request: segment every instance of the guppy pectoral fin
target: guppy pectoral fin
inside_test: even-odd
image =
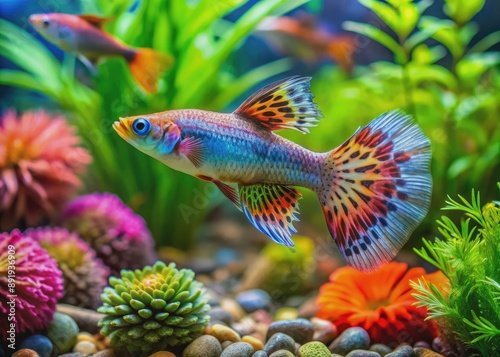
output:
[[[289,186],[279,185],[271,185],[260,184],[249,186],[239,186],[240,200],[243,210],[248,219],[258,230],[267,235],[276,242],[291,248],[295,245],[290,236],[297,232],[293,225],[294,220],[298,221],[296,215],[298,212],[298,201],[301,197],[301,193],[294,188]]]
[[[256,122],[270,130],[289,129],[294,129],[305,133],[309,132],[308,127],[316,126],[322,115],[317,106],[313,101],[313,96],[310,90],[310,77],[302,77],[294,76],[271,84],[258,91],[246,100],[234,113]]]
[[[179,144],[178,149],[178,153],[185,155],[193,164],[197,168],[201,166],[203,162],[203,151],[204,147],[202,141],[199,139],[189,137],[182,140]]]

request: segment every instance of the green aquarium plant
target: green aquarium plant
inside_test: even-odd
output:
[[[481,207],[480,194],[473,191],[470,203],[460,195],[458,202],[449,198],[444,209],[459,211],[465,216],[459,226],[446,216],[437,221],[442,238],[433,242],[423,239],[423,248],[414,250],[417,254],[441,270],[450,281],[446,296],[435,285],[420,280],[411,284],[417,292],[414,296],[418,301],[417,306],[424,306],[429,310],[429,319],[436,319],[444,339],[453,348],[458,349],[462,355],[469,355],[495,356],[500,354],[500,207],[498,202],[491,202]]]
[[[500,127],[497,122],[500,109],[500,53],[489,49],[500,41],[500,31],[494,32],[483,38],[477,38],[478,26],[472,19],[484,5],[484,0],[461,1],[444,0],[444,18],[437,18],[425,14],[432,1],[388,0],[358,0],[362,4],[373,11],[373,17],[366,23],[348,21],[343,23],[344,29],[356,33],[356,53],[363,53],[370,39],[383,45],[393,53],[393,61],[377,61],[367,66],[356,66],[352,79],[333,66],[325,66],[312,80],[312,90],[325,117],[322,122],[321,130],[312,128],[311,135],[284,134],[301,145],[320,151],[329,150],[335,143],[340,145],[343,137],[350,135],[354,129],[367,123],[382,112],[400,108],[413,115],[431,141],[433,150],[432,170],[434,190],[431,211],[421,230],[429,231],[439,214],[439,202],[444,202],[446,192],[468,193],[474,187],[483,187],[483,197],[491,197],[495,194],[494,187],[500,167]],[[303,204],[305,208],[310,200],[306,197]],[[313,210],[302,209],[304,215]]]
[[[194,279],[194,272],[188,269],[177,270],[175,263],[166,264],[158,260],[153,266],[147,266],[140,270],[122,270],[120,278],[112,277],[108,280],[111,286],[105,288],[101,297],[104,305],[97,310],[106,315],[99,323],[101,334],[111,337],[111,345],[120,350],[126,350],[134,356],[147,355],[159,350],[164,350],[171,346],[185,345],[202,334],[210,320],[209,313],[210,307],[207,303],[208,299],[202,284]]]
[[[46,95],[58,109],[66,111],[77,127],[94,159],[91,174],[87,183],[88,189],[116,193],[145,219],[159,245],[168,245],[187,249],[194,240],[195,231],[203,220],[207,211],[217,200],[202,200],[206,183],[170,170],[126,144],[113,132],[111,124],[120,117],[183,108],[221,110],[233,100],[261,81],[287,70],[291,66],[287,59],[274,61],[237,76],[231,64],[231,56],[259,23],[267,16],[279,16],[303,4],[308,0],[270,0],[255,2],[250,5],[248,0],[184,0],[174,1],[152,0],[121,0],[115,1],[94,0],[82,2],[83,12],[100,14],[109,18],[104,30],[129,45],[137,47],[150,47],[160,52],[172,55],[175,61],[160,81],[158,93],[147,95],[136,85],[123,59],[109,59],[99,65],[93,86],[89,88],[75,78],[75,58],[67,54],[61,63],[40,43],[24,30],[4,20],[0,20],[0,54],[21,69],[0,69],[0,84],[24,88]],[[235,22],[224,19],[226,15],[247,4],[246,9]],[[181,209],[187,206],[193,208],[199,213],[186,218]],[[197,204],[200,200],[208,203],[202,207]]]

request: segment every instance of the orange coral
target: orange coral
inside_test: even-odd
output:
[[[319,308],[317,316],[335,323],[340,332],[349,327],[358,326],[367,330],[372,342],[396,345],[403,342],[430,341],[438,334],[438,330],[433,320],[423,321],[427,316],[427,310],[423,308],[418,308],[413,305],[417,300],[411,295],[416,292],[410,287],[410,280],[417,281],[420,277],[441,287],[449,281],[440,271],[430,274],[426,274],[425,270],[420,267],[409,269],[405,263],[392,262],[372,273],[362,273],[350,267],[341,267],[331,274],[330,281],[322,286],[316,301]]]
[[[20,224],[29,226],[38,224],[54,210],[64,203],[67,199],[81,183],[77,176],[92,159],[86,150],[78,146],[80,141],[73,128],[67,124],[62,116],[51,116],[43,111],[27,112],[18,117],[14,111],[9,111],[0,120],[0,229],[8,230]]]

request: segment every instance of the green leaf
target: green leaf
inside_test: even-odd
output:
[[[438,65],[421,65],[414,63],[410,63],[408,67],[410,72],[410,77],[414,83],[437,83],[443,86],[448,89],[455,90],[457,87],[457,83],[455,78],[451,72],[447,69]]]
[[[377,0],[359,0],[360,3],[371,10],[387,25],[397,34],[399,33],[400,29],[400,19],[398,13],[394,7],[386,4]]]
[[[431,37],[443,44],[450,52],[454,58],[460,58],[465,50],[464,46],[461,42],[461,39],[457,31],[453,22],[449,20],[445,20],[430,16],[422,16],[420,23],[420,27],[428,33],[432,33]]]
[[[458,158],[450,164],[447,171],[447,175],[448,179],[455,179],[460,175],[470,169],[470,168],[473,164],[473,162],[474,158],[469,156],[463,156]]]
[[[35,77],[25,72],[20,71],[16,70],[11,70],[5,69],[0,71],[0,84],[11,86],[15,86],[35,91],[40,91],[40,84],[39,80],[35,79]],[[50,94],[50,90],[46,90],[45,94]]]
[[[399,36],[406,39],[411,33],[415,28],[420,16],[419,8],[413,3],[409,3],[403,5],[398,9],[400,14],[399,19],[398,31],[397,32]]]
[[[417,64],[422,65],[432,64],[443,58],[446,54],[445,49],[441,46],[435,46],[431,48],[424,44],[421,44],[415,48],[412,54],[412,61],[416,62]]]
[[[409,37],[405,43],[405,47],[410,50],[412,49],[434,35],[437,32],[441,30],[450,28],[453,24],[452,22],[442,21],[434,17],[428,16],[423,16],[419,24],[420,31],[416,32]],[[437,19],[439,21],[433,21]]]
[[[445,4],[444,9],[445,14],[454,20],[458,24],[461,26],[465,24],[471,20],[484,6],[485,0],[445,0]]]
[[[481,76],[487,71],[499,65],[500,65],[500,52],[488,52],[484,53],[473,53],[465,56],[462,60],[457,63],[457,67],[456,69],[458,77],[466,84],[472,87],[475,87]]]
[[[478,41],[475,45],[470,48],[469,53],[479,52],[483,52],[487,50],[491,47],[500,42],[500,31],[497,31],[490,34]]]
[[[349,31],[355,32],[368,37],[378,42],[386,47],[394,53],[397,62],[400,63],[404,61],[405,55],[403,50],[398,43],[394,39],[384,32],[376,27],[368,24],[361,23],[349,21],[343,22],[343,28]]]

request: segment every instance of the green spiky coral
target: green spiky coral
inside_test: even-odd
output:
[[[98,323],[102,328],[100,333],[110,337],[112,346],[118,349],[127,350],[135,356],[141,353],[148,354],[157,350],[162,350],[169,346],[184,345],[201,335],[209,322],[209,312],[208,298],[201,283],[195,280],[193,271],[186,269],[177,270],[175,263],[166,264],[159,261],[152,266],[147,266],[140,270],[121,270],[121,278],[111,277],[109,281],[111,287],[106,287],[101,297],[103,304],[98,311],[107,315]]]

